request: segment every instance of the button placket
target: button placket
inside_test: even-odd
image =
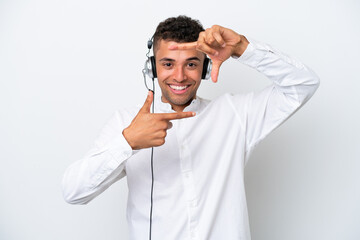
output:
[[[191,239],[194,240],[198,239],[198,232],[197,228],[198,222],[196,214],[197,210],[197,196],[194,183],[191,160],[191,152],[186,139],[181,133],[183,133],[181,126],[184,123],[180,120],[178,123],[178,142],[180,146],[180,158],[181,170],[185,193],[187,201],[187,205],[189,217],[189,227]]]

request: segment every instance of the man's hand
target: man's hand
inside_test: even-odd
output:
[[[214,25],[199,34],[199,38],[196,42],[186,43],[181,43],[174,45],[169,46],[169,49],[174,50],[182,50],[195,49],[199,51],[203,52],[208,55],[211,59],[213,63],[212,69],[211,76],[213,82],[217,82],[219,71],[221,64],[231,56],[241,56],[246,49],[249,43],[245,36],[238,34],[232,30],[222,27],[218,25]]]
[[[195,112],[187,112],[165,113],[150,113],[150,110],[153,99],[153,94],[150,90],[147,98],[143,106],[133,120],[129,126],[123,130],[123,135],[133,150],[152,147],[159,146],[163,145],[165,143],[166,131],[172,127],[172,123],[169,121],[172,120],[186,118],[195,116]]]

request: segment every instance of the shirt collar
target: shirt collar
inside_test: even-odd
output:
[[[161,100],[161,96],[157,95],[159,96],[155,96],[155,112],[167,112],[165,113],[175,112],[169,103],[166,103]],[[199,112],[201,108],[200,108],[202,100],[200,97],[196,96],[192,101],[187,107],[185,107],[184,111],[188,111]]]

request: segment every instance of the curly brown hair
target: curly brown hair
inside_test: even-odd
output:
[[[153,37],[153,50],[155,55],[157,45],[160,40],[169,40],[181,43],[186,42],[192,42],[197,40],[200,32],[205,31],[202,25],[199,21],[183,15],[176,17],[172,17],[167,19],[162,22],[160,22],[156,29],[155,33]]]

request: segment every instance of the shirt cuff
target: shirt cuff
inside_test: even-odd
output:
[[[238,61],[253,68],[257,68],[259,64],[269,52],[274,53],[273,49],[269,45],[259,42],[247,37],[249,41],[249,43],[246,49],[240,57],[232,57],[234,58]]]
[[[137,150],[133,150],[123,135],[124,134],[119,134],[118,136],[113,139],[109,146],[109,153],[113,158],[113,160],[109,162],[109,167],[114,169],[115,168],[125,160],[126,160],[139,151]]]

